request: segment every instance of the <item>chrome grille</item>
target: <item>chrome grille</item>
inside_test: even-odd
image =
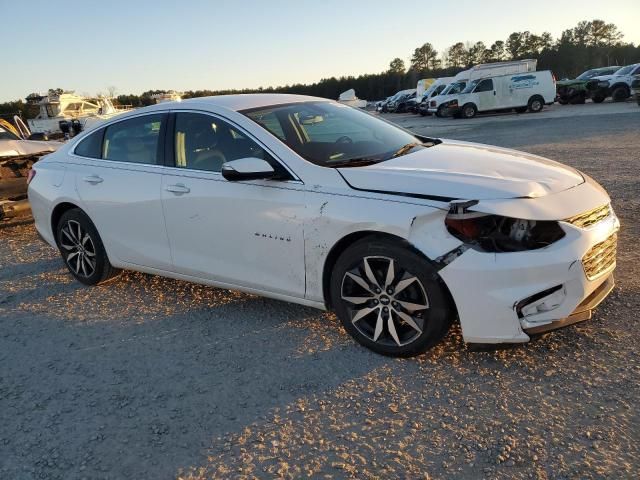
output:
[[[594,279],[614,265],[616,261],[617,241],[617,235],[615,233],[605,240],[595,245],[586,253],[582,259],[583,268],[588,279],[592,280]]]
[[[565,220],[567,222],[572,224],[577,227],[581,228],[585,228],[595,224],[608,217],[611,213],[611,209],[610,204],[606,204],[584,213],[575,216]]]

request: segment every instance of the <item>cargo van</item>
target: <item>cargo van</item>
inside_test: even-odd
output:
[[[439,108],[441,104],[445,102],[449,97],[451,95],[459,93],[466,88],[469,77],[469,70],[465,70],[455,75],[452,80],[440,93],[429,100],[429,104],[428,113],[436,114],[436,116],[444,116],[446,112],[441,108]]]
[[[456,117],[473,118],[480,112],[515,109],[519,113],[541,111],[545,105],[551,105],[555,100],[556,89],[555,80],[551,72],[547,70],[524,73],[494,76],[472,80],[462,92],[447,99],[440,107],[447,109],[448,113]]]
[[[428,115],[429,100],[434,97],[442,93],[443,90],[452,82],[454,77],[443,77],[436,79],[429,87],[424,93],[421,98],[416,98],[418,105],[418,110],[421,115],[424,116]]]
[[[461,93],[467,87],[469,82],[479,79],[495,76],[523,73],[535,72],[537,67],[537,60],[533,59],[520,60],[482,64],[477,65],[468,70],[458,73],[454,78],[454,82],[449,86],[437,97],[430,100],[429,104],[428,113],[434,113],[440,117],[447,116],[451,114],[444,104],[451,100],[452,95]]]

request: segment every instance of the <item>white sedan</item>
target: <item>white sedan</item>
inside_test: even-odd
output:
[[[265,94],[211,97],[157,105],[124,114],[74,139],[39,162],[30,175],[29,195],[38,233],[59,251],[73,277],[90,286],[106,281],[122,268],[237,290],[335,311],[347,331],[360,343],[382,355],[416,356],[438,342],[457,318],[466,342],[485,344],[527,342],[531,335],[587,319],[613,287],[618,221],[606,192],[592,179],[577,170],[537,156],[491,146],[427,138],[413,134],[359,110],[325,99],[302,96]]]

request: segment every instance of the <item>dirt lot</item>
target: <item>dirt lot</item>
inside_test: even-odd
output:
[[[636,248],[640,234],[640,109],[631,103],[586,115],[589,105],[565,107],[536,116],[517,115],[480,118],[475,123],[398,115],[390,118],[420,132],[516,147],[568,163],[595,177],[608,189],[623,226],[620,236],[616,289],[588,322],[549,334],[527,345],[487,352],[468,351],[455,327],[442,345],[414,360],[393,360],[377,356],[351,342],[331,314],[267,299],[129,272],[104,287],[86,288],[72,281],[55,252],[38,240],[31,224],[0,231],[0,479],[23,479],[306,478],[622,478],[633,478],[640,469],[639,362],[640,250]]]

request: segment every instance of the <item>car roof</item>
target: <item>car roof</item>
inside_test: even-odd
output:
[[[331,101],[325,98],[315,97],[303,95],[285,94],[258,94],[247,94],[225,95],[192,98],[176,102],[171,106],[189,105],[196,104],[213,106],[235,111],[240,111],[248,109],[258,108],[284,104],[317,101]],[[168,106],[164,103],[163,105]]]

